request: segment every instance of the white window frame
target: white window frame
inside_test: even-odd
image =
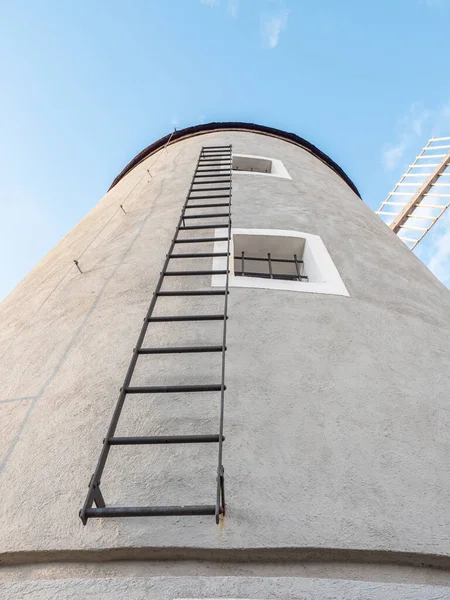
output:
[[[339,295],[349,297],[346,287],[339,273],[320,236],[313,234],[289,230],[267,229],[254,229],[232,228],[230,246],[230,262],[229,287],[253,288]],[[234,236],[239,234],[263,236],[291,237],[305,239],[305,246],[302,258],[304,262],[304,274],[310,279],[306,281],[297,281],[239,276],[234,275]],[[213,257],[213,270],[226,270],[227,262],[227,257]],[[212,287],[225,287],[226,275],[213,275],[211,281]],[[214,253],[227,252],[227,241],[215,241],[214,246]],[[215,229],[215,237],[223,237],[223,229]]]
[[[269,157],[256,155],[242,154],[233,153],[232,158],[237,157],[241,157],[265,160],[269,160],[272,164],[271,169],[271,173],[265,173],[256,171],[232,170],[233,175],[255,175],[259,176],[272,177],[283,178],[291,180],[292,179],[282,161],[281,160]]]

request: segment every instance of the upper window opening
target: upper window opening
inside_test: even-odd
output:
[[[232,161],[232,168],[235,173],[252,174],[269,177],[275,177],[289,179],[291,178],[286,168],[281,160],[274,158],[260,156],[241,154],[233,154]]]
[[[232,169],[238,171],[246,171],[264,173],[272,173],[272,161],[268,159],[247,156],[243,156],[235,155],[232,162]]]

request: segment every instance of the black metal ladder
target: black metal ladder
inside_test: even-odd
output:
[[[206,146],[202,147],[186,200],[183,206],[173,239],[142,327],[118,398],[96,468],[90,480],[88,494],[79,515],[84,525],[89,518],[148,516],[214,515],[218,524],[220,515],[225,514],[224,471],[222,462],[223,444],[225,373],[225,364],[230,255],[232,176],[232,150],[231,146]],[[100,489],[101,478],[111,446],[162,444],[192,444],[197,443],[218,443],[217,485],[215,504],[167,506],[107,506]],[[219,432],[209,435],[193,435],[117,437],[115,433],[124,403],[129,394],[181,393],[187,392],[220,392]],[[199,352],[221,352],[221,382],[205,385],[145,386],[135,387],[130,384],[139,356],[151,354],[194,353]],[[180,322],[184,321],[223,321],[222,343],[218,345],[169,347],[142,347],[150,322]],[[224,296],[223,314],[153,316],[155,305],[165,297],[174,296],[203,296],[207,295]],[[223,288],[207,288],[199,290],[184,290],[166,291],[161,289],[167,277],[202,276],[207,275],[224,275],[225,283]],[[170,263],[174,260],[185,258],[209,258],[226,257],[226,268],[218,270],[169,270]],[[174,252],[175,248],[183,248],[185,244],[201,244],[227,241],[227,252]],[[191,232],[219,228],[224,230],[224,236],[191,238],[180,236],[180,232],[186,232],[188,236]],[[218,213],[190,212],[200,209],[218,208],[223,209]],[[211,223],[211,219],[219,219],[218,223]],[[191,225],[192,219],[197,224]]]

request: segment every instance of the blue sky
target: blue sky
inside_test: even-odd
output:
[[[117,0],[45,0],[4,0],[0,7],[0,298],[7,294],[46,252],[93,207],[125,164],[145,146],[173,129],[214,120],[252,121],[295,132],[320,147],[342,166],[359,188],[366,202],[375,210],[431,135],[450,136],[450,81],[447,57],[450,19],[450,0],[206,0],[154,0],[125,2]],[[450,217],[441,221],[418,248],[418,253],[444,283],[450,285]]]

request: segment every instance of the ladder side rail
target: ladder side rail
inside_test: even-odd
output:
[[[224,418],[225,373],[226,340],[227,330],[227,319],[229,287],[230,259],[231,229],[231,213],[232,191],[232,159],[229,168],[230,187],[229,190],[228,227],[227,254],[227,260],[224,303],[223,337],[222,344],[221,371],[220,409],[219,426],[219,438],[218,459],[217,482],[216,505],[216,523],[219,524],[220,514],[225,514],[224,470],[222,461],[223,457],[223,440]],[[230,144],[230,155],[232,155],[232,147]]]

